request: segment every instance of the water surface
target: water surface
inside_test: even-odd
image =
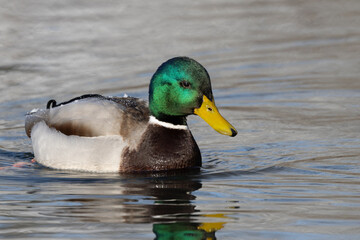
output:
[[[254,1],[187,1],[175,2],[153,1],[149,2],[137,1],[0,1],[0,168],[0,237],[6,239],[169,239],[282,239],[360,239],[360,233],[360,67],[360,2],[355,0],[343,1]],[[52,98],[63,101],[88,92],[122,97],[123,93],[147,99],[148,84],[152,74],[163,61],[178,55],[185,55],[196,59],[206,67],[211,77],[216,102],[222,113],[240,132],[235,138],[219,135],[198,117],[189,117],[189,124],[202,152],[203,166],[200,172],[186,172],[140,175],[95,174],[50,170],[36,164],[20,168],[8,167],[19,162],[29,162],[33,158],[30,140],[26,137],[23,126],[25,113],[33,108],[44,107],[47,101]]]

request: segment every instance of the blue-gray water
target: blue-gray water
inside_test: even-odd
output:
[[[10,1],[0,0],[0,177],[0,239],[155,239],[247,239],[360,239],[360,4],[359,0],[296,1],[286,0],[264,1],[247,0],[237,1],[55,1]],[[29,162],[33,158],[31,144],[23,129],[25,113],[33,108],[43,107],[51,97],[61,101],[86,93],[95,93],[120,96],[126,94],[147,99],[148,84],[152,74],[163,61],[180,54],[193,57],[205,66],[210,74],[217,104],[223,114],[239,131],[238,137],[231,138],[218,134],[198,117],[189,117],[189,124],[203,154],[203,169],[198,173],[142,175],[92,174],[50,170],[37,165],[19,168],[8,167],[18,162]]]

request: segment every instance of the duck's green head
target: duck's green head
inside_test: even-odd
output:
[[[210,79],[209,75],[204,67],[196,61],[187,57],[175,57],[162,64],[156,71],[151,80],[149,90],[149,106],[151,114],[161,121],[169,122],[175,124],[186,124],[186,115],[197,114],[219,133],[231,136],[235,136],[237,132],[234,127],[223,118],[218,111],[215,105],[211,87]]]

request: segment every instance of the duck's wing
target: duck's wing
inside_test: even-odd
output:
[[[99,95],[86,95],[69,101],[64,103],[58,104],[53,100],[48,103],[47,109],[35,110],[29,113],[26,117],[25,126],[27,134],[31,137],[35,158],[37,162],[45,166],[56,169],[88,171],[95,172],[118,172],[122,163],[122,157],[124,149],[136,149],[140,141],[143,134],[147,128],[149,120],[149,110],[146,102],[135,98],[125,98],[103,97]]]
[[[149,118],[149,112],[147,103],[140,99],[129,97],[124,98],[114,97],[104,97],[100,95],[85,95],[57,105],[53,100],[48,103],[47,109],[42,109],[34,110],[27,114],[25,121],[25,127],[27,135],[31,137],[31,130],[36,123],[43,121],[50,127],[55,129],[66,135],[73,135],[89,137],[116,135],[121,135],[124,139],[130,134],[140,128],[145,128]]]

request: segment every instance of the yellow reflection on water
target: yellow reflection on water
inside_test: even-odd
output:
[[[220,222],[207,222],[199,223],[187,222],[165,223],[159,223],[153,225],[153,231],[156,236],[155,240],[178,240],[182,239],[187,240],[215,240],[216,238],[215,233],[219,230],[223,228],[226,223],[224,220]],[[202,217],[215,218],[220,218],[224,219],[229,218],[223,214],[206,214]]]

